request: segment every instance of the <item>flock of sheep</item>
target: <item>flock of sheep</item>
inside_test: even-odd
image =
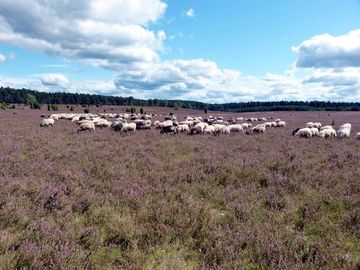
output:
[[[351,124],[349,123],[344,124],[339,127],[338,131],[337,131],[331,126],[330,125],[322,126],[322,124],[318,122],[314,123],[313,122],[309,122],[303,128],[299,128],[293,131],[293,135],[296,136],[308,138],[314,137],[329,138],[333,137],[344,138],[350,138],[351,130]],[[360,139],[360,132],[358,132],[355,136],[356,139]]]
[[[259,133],[264,133],[269,128],[282,128],[286,127],[286,123],[280,119],[274,121],[258,124],[254,126],[248,122],[263,121],[269,120],[265,117],[259,118],[245,118],[241,117],[236,119],[233,117],[226,121],[221,117],[216,117],[210,116],[204,120],[202,117],[187,116],[183,121],[178,121],[175,115],[166,115],[164,121],[152,121],[152,118],[158,116],[155,114],[150,115],[148,114],[117,114],[113,113],[89,114],[59,113],[61,114],[53,114],[48,118],[42,119],[39,126],[44,127],[54,126],[56,120],[65,119],[78,124],[78,132],[88,130],[95,130],[96,127],[107,128],[111,128],[115,131],[125,132],[139,130],[147,130],[153,128],[160,130],[160,133],[184,133],[193,135],[198,134],[229,134],[239,132],[245,132],[246,134]],[[237,123],[245,121],[248,123]],[[107,120],[108,119],[113,119],[113,121]]]
[[[90,114],[61,113],[49,115],[49,118],[42,119],[40,126],[45,127],[53,126],[57,120],[64,119],[69,120],[74,123],[78,124],[78,132],[87,130],[94,131],[96,127],[105,128],[111,128],[115,131],[124,132],[139,130],[148,130],[152,128],[160,130],[160,133],[175,133],[173,134],[183,133],[192,135],[199,134],[210,134],[214,135],[221,134],[228,134],[242,132],[247,134],[258,133],[263,133],[270,128],[286,128],[286,122],[279,119],[274,120],[271,118],[260,117],[262,118],[245,118],[241,117],[237,118],[232,117],[226,121],[221,117],[216,117],[210,116],[204,120],[202,117],[188,116],[182,121],[178,121],[175,115],[166,115],[164,121],[152,121],[152,118],[158,116],[155,114],[130,114],[126,113],[120,114],[112,113]],[[293,135],[306,138],[317,137],[327,138],[329,137],[350,138],[351,124],[343,124],[337,132],[332,126],[323,126],[319,123],[308,122],[303,128],[299,128],[293,131]],[[254,126],[249,122],[264,122]],[[360,132],[356,134],[355,138],[360,139]],[[107,120],[112,118],[113,121]]]

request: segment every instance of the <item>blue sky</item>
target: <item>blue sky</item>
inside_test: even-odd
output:
[[[43,91],[64,91],[94,93],[151,98],[177,98],[213,102],[225,102],[259,100],[309,100],[313,99],[330,100],[347,100],[360,99],[359,67],[360,63],[360,0],[279,0],[275,1],[261,0],[192,1],[186,0],[81,0],[71,3],[58,3],[48,0],[1,0],[0,5],[0,86],[25,87]]]
[[[178,38],[169,44],[175,52],[163,57],[170,58],[176,58],[185,57],[190,59],[199,57],[207,59],[213,59],[223,67],[238,69],[249,74],[259,75],[269,72],[282,72],[296,60],[296,56],[291,52],[291,47],[295,46],[317,34],[328,33],[335,35],[343,34],[360,26],[360,2],[355,0],[281,0],[271,1],[267,0],[197,1],[183,0],[185,1],[170,0],[168,11],[165,16],[165,20],[175,19],[172,23],[163,26],[169,35],[177,35],[182,32],[189,38]],[[192,20],[178,15],[193,7],[197,16]],[[185,53],[181,55],[178,51],[182,49]]]

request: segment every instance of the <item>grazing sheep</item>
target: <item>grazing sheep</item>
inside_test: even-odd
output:
[[[284,121],[277,121],[279,122],[275,122],[277,123],[276,127],[286,127],[286,122]]]
[[[312,133],[311,129],[306,127],[307,128],[302,128],[297,131],[294,136],[302,137],[307,138],[311,138],[313,133]]]
[[[170,133],[175,133],[173,134],[177,133],[177,127],[171,126],[166,126],[162,128],[160,132],[161,134]]]
[[[122,127],[124,123],[121,121],[118,121],[114,122],[111,126],[114,131],[121,131]]]
[[[176,129],[177,133],[188,133],[186,134],[190,133],[190,129],[188,125],[184,124],[185,125],[178,125]]]
[[[194,122],[194,120],[187,120],[179,122],[179,125],[184,125],[193,126]]]
[[[268,128],[272,127],[272,123],[270,122],[265,122],[264,124],[266,128]]]
[[[190,131],[190,135],[193,135],[200,134],[204,131],[203,130],[201,126],[195,126],[191,128]]]
[[[360,139],[360,132],[359,132],[355,135],[355,139]]]
[[[216,133],[219,133],[225,126],[226,125],[220,124],[215,124],[213,125]]]
[[[42,119],[40,123],[41,128],[42,127],[45,127],[54,126],[55,120],[51,118],[47,118],[49,119]]]
[[[333,129],[333,127],[329,125],[327,125],[325,126],[320,128],[320,131],[327,129]]]
[[[310,129],[312,133],[313,138],[314,137],[319,136],[319,129],[315,127],[314,127],[310,128]]]
[[[60,115],[58,114],[52,114],[52,116],[51,114],[49,118],[55,120],[59,120],[60,119]]]
[[[315,125],[314,124],[313,122],[309,122],[305,124],[305,127],[307,128],[311,128]]]
[[[121,132],[135,131],[136,129],[136,124],[134,123],[125,123],[122,125]]]
[[[313,127],[320,129],[322,126],[323,125],[319,122],[315,122],[314,124],[313,122]]]
[[[234,125],[230,125],[228,126],[230,130],[230,132],[243,132],[243,128],[241,124],[232,124]]]
[[[222,128],[221,131],[222,134],[231,134],[231,131],[230,126],[226,126]]]
[[[263,124],[259,124],[261,125],[258,125],[253,128],[252,127],[252,132],[255,133],[265,133],[266,129],[265,125]]]
[[[169,120],[166,121],[158,123],[158,125],[156,127],[159,129],[166,128],[164,127],[169,127],[173,126],[173,121]]]
[[[292,131],[292,135],[295,136],[295,134],[302,128],[296,128],[296,129]]]
[[[243,129],[247,129],[252,128],[252,124],[248,123],[245,123],[241,124],[243,128]]]
[[[81,123],[78,128],[78,131],[77,132],[89,130],[91,131],[91,130],[95,131],[95,125],[94,123],[90,121],[86,121],[86,122]]]
[[[195,127],[200,129],[200,133],[204,133],[203,132],[208,125],[209,124],[205,123],[201,122],[202,123],[197,123],[195,126]]]
[[[214,134],[216,133],[216,129],[215,126],[211,125],[207,126],[204,130],[204,133],[207,134]]]
[[[97,121],[99,122],[94,123],[96,127],[100,127],[103,128],[103,127],[107,128],[111,127],[112,123],[104,119],[101,121]]]
[[[336,131],[332,128],[331,129],[329,128],[325,129],[324,129],[319,132],[319,137],[323,138],[336,137],[337,137],[337,135]]]

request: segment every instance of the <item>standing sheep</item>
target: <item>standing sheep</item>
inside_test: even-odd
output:
[[[350,137],[351,129],[351,125],[352,124],[349,123],[345,124],[341,126],[340,127],[338,131],[338,137],[341,138],[348,138]]]

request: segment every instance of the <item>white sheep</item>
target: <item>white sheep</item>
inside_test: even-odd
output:
[[[177,132],[180,133],[186,133],[186,134],[190,133],[190,129],[188,125],[184,124],[180,125],[178,125],[176,129]]]
[[[81,123],[78,128],[78,132],[88,130],[92,131],[91,130],[95,131],[95,125],[94,123],[90,121],[86,121],[86,122]]]
[[[122,125],[121,132],[134,131],[136,130],[136,124],[134,123],[125,123]]]
[[[306,127],[307,128],[303,128],[297,131],[295,135],[296,136],[308,138],[311,138],[313,135],[313,133],[311,129]]]
[[[312,133],[313,138],[314,137],[319,136],[319,129],[317,128],[314,127],[310,128],[310,129]]]
[[[212,125],[214,128],[214,132],[217,133],[221,131],[222,129],[226,127],[225,125],[221,124],[216,124]]]
[[[351,129],[351,125],[350,123],[346,123],[341,126],[340,127],[338,131],[338,137],[341,138],[348,138],[350,137]]]
[[[216,133],[216,129],[215,126],[211,125],[207,126],[204,130],[204,133],[207,134],[214,134]]]
[[[106,120],[107,119],[103,119],[100,121],[94,122],[95,126],[98,127],[102,127],[100,128],[104,127],[107,128],[111,127],[112,123]]]
[[[198,123],[194,126],[197,128],[202,131],[200,132],[203,133],[205,129],[208,125],[209,124],[205,123],[201,122],[202,123]]]
[[[337,135],[336,131],[332,128],[326,128],[328,129],[324,129],[319,132],[319,137],[323,138],[336,137],[337,137]]]
[[[54,126],[55,120],[51,118],[47,118],[49,119],[42,119],[41,123],[40,121],[40,126],[43,127],[45,127]]]
[[[360,139],[360,132],[359,132],[355,135],[355,139]]]
[[[322,126],[323,125],[319,122],[314,122],[313,125],[313,127],[320,129]]]
[[[327,125],[322,127],[321,126],[320,131],[327,129],[333,129],[333,127],[329,125]]]
[[[252,124],[248,123],[245,123],[241,124],[243,128],[244,129],[248,129],[252,127]]]
[[[265,125],[263,124],[259,124],[261,125],[258,125],[253,128],[252,127],[252,132],[257,133],[265,133],[266,129]]]
[[[155,127],[160,129],[173,126],[173,121],[171,120],[166,120],[168,121],[161,122],[156,125],[157,126]]]
[[[277,124],[276,127],[286,127],[286,122],[284,121],[279,121],[275,123]]]
[[[230,126],[226,126],[222,128],[220,132],[223,134],[230,134],[231,132]]]
[[[243,128],[241,124],[231,124],[233,125],[229,125],[230,132],[243,132]]]
[[[268,128],[272,127],[272,123],[270,122],[265,122],[264,124],[266,128]]]

